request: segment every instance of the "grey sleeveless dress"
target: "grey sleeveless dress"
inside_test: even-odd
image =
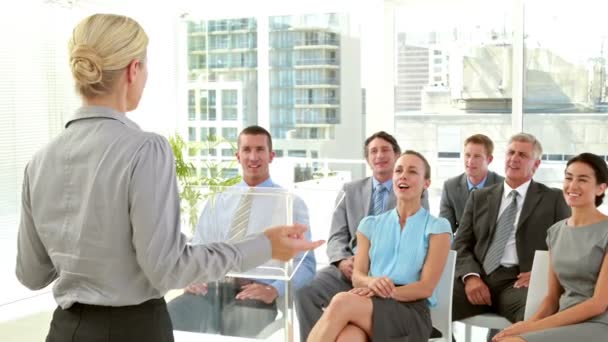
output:
[[[551,255],[553,268],[564,290],[559,303],[561,311],[580,303],[592,297],[602,263],[608,249],[608,221],[604,221],[591,225],[573,228],[566,225],[567,219],[556,223],[548,231],[547,242]],[[583,342],[600,341],[604,342],[608,340],[608,311],[581,323],[524,334],[520,337],[529,342],[567,342],[578,341]]]

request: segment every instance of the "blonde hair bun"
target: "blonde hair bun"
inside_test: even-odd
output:
[[[70,62],[71,69],[75,80],[79,83],[89,85],[100,83],[102,79],[103,62],[101,57],[91,48],[85,45],[78,45],[71,51]]]
[[[68,45],[70,67],[74,78],[76,91],[85,98],[89,98],[110,94],[126,67],[135,59],[145,62],[148,38],[142,27],[133,19],[121,15],[107,14],[95,14],[83,19],[74,29]]]

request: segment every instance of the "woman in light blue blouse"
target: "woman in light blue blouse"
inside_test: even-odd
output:
[[[430,186],[430,165],[420,153],[406,150],[394,165],[393,186],[397,201],[397,208],[377,216],[370,216],[362,219],[357,232],[357,247],[353,277],[354,290],[336,295],[309,336],[309,341],[386,341],[392,340],[427,341],[432,329],[429,307],[436,305],[435,289],[445,265],[451,242],[451,228],[447,220],[433,216],[421,206],[421,193]]]

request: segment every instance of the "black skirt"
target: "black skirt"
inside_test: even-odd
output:
[[[372,321],[372,341],[377,342],[391,341],[412,342],[425,342],[429,339],[432,329],[432,325],[429,307],[426,299],[412,302],[402,302],[388,298],[372,297],[373,306]]]
[[[166,304],[163,298],[149,300],[138,305],[116,307],[80,304],[76,303],[71,307],[65,310],[58,306],[54,312],[46,342],[102,342],[132,342],[136,341],[157,342],[174,342],[173,330]]]

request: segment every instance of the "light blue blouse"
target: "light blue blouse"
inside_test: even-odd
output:
[[[369,277],[388,276],[395,284],[406,285],[420,280],[422,270],[428,250],[430,235],[446,233],[452,234],[451,226],[445,218],[439,218],[432,216],[425,208],[420,208],[416,213],[407,219],[405,227],[402,231],[401,229],[396,208],[377,216],[367,216],[359,224],[358,230],[371,241],[369,253],[370,263]],[[428,301],[431,307],[436,306],[436,296],[435,291]]]

